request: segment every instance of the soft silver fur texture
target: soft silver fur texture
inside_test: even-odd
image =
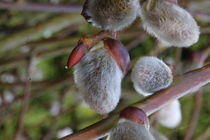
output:
[[[95,26],[103,29],[104,30],[114,31],[118,31],[123,29],[129,26],[136,18],[138,14],[139,6],[139,1],[137,0],[88,0],[87,3],[87,5],[86,14],[91,17],[88,21],[89,22],[90,22]]]
[[[138,60],[133,69],[131,75],[131,79],[134,85],[135,90],[140,94],[145,95],[143,96],[151,95],[151,94],[160,90],[168,87],[172,82],[173,78],[172,73],[169,67],[161,60],[155,57],[145,56],[147,57],[143,57]]]
[[[77,86],[82,93],[83,93],[85,102],[93,109],[97,111],[97,112],[101,114],[105,114],[110,112],[115,108],[119,101],[121,93],[121,81],[123,77],[122,71],[121,71],[116,63],[112,58],[103,48],[99,48],[99,49],[94,50],[86,54],[79,63],[75,66],[74,79]]]
[[[173,128],[177,127],[180,123],[182,119],[182,115],[181,111],[180,104],[179,100],[176,100],[171,103],[167,105],[157,113],[157,121],[162,125],[168,128]]]
[[[146,128],[144,125],[141,125],[131,121],[125,120],[127,121],[121,122],[119,123],[116,128],[115,128],[111,131],[109,136],[107,140],[155,140],[151,133]]]
[[[180,7],[176,4],[171,3],[164,0],[157,0],[155,7],[151,11],[147,12],[145,9],[145,5],[144,3],[140,11],[140,16],[141,16],[144,29],[150,34],[154,36],[158,39],[164,44],[169,46],[186,47],[190,46],[198,41],[200,33],[199,28],[199,27],[196,22],[193,18],[187,11]]]

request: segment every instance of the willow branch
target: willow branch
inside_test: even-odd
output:
[[[73,47],[68,47],[74,44],[72,43],[76,43],[76,40],[72,39],[70,39],[66,42],[61,42],[53,45],[63,45],[58,48],[57,48],[50,50],[45,49],[49,46],[51,46],[51,44],[45,45],[39,45],[38,49],[34,51],[37,53],[35,57],[39,58],[41,57],[52,56],[50,57],[54,56],[54,57],[68,52],[72,51]],[[4,69],[10,67],[14,67],[21,64],[25,64],[23,63],[27,60],[25,59],[30,55],[27,53],[22,53],[6,59],[5,60],[1,60],[0,63],[0,69]],[[68,43],[68,46],[66,44]],[[65,47],[62,47],[63,46]]]
[[[71,85],[73,84],[72,79],[72,77],[68,77],[68,78],[52,80],[49,80],[37,82],[32,82],[30,83],[34,86],[31,89],[31,93],[32,93],[30,97],[30,99],[32,99],[38,97],[42,95],[47,92],[42,92],[45,91],[54,91],[59,88],[66,85]],[[15,98],[13,102],[9,103],[7,103],[7,107],[5,108],[4,106],[0,106],[0,112],[5,109],[8,110],[8,109],[12,104],[17,103],[18,103],[23,100],[24,96],[17,96],[19,97]],[[22,83],[16,83],[12,85],[16,86],[23,86],[24,83],[20,82]],[[72,91],[76,92],[72,86],[71,91]]]
[[[197,140],[208,140],[210,137],[210,125],[203,133],[196,138],[194,139]]]
[[[37,55],[36,56],[36,57],[55,56],[68,52],[70,52],[73,48],[67,46],[71,46],[75,45],[78,39],[78,37],[67,37],[69,38],[59,39],[59,40],[54,38],[52,39],[41,41],[32,42],[34,41],[32,39],[31,42],[26,43],[24,41],[20,43],[22,44],[23,42],[24,46],[27,46],[35,51]],[[18,54],[11,57],[5,59],[4,56],[0,61],[0,69],[11,68],[12,66],[12,68],[18,65],[24,64],[24,63],[29,55],[28,53],[21,53],[23,54]],[[86,43],[86,42],[91,43],[88,45],[92,45],[97,42],[107,37],[113,37],[113,33],[103,31],[89,37],[84,37],[82,41]],[[127,32],[124,34],[128,34],[129,37],[132,37],[136,35],[140,34],[140,32],[137,32],[133,34]],[[49,49],[49,45],[50,47],[54,46],[58,46],[60,47],[50,50]],[[119,36],[122,39],[128,37],[123,34]],[[0,46],[1,44],[1,39],[0,41]],[[66,47],[61,47],[61,46],[65,46]],[[16,41],[15,37],[14,40],[15,41]],[[3,44],[3,39],[2,42]]]
[[[14,9],[28,11],[35,11],[52,12],[67,13],[80,12],[82,9],[82,7],[78,5],[54,5],[46,4],[30,3],[24,3],[8,2],[0,2],[0,8],[5,9]]]
[[[66,14],[64,15],[60,15],[49,20],[35,27],[31,27],[21,31],[13,34],[7,37],[2,40],[0,40],[1,51],[5,52],[6,51],[10,50],[16,47],[24,44],[30,41],[32,41],[36,40],[40,37],[41,37],[47,32],[51,33],[52,34],[57,32],[65,28],[75,24],[83,22],[82,21],[81,15],[80,17],[79,14]],[[1,52],[0,52],[1,54],[3,53]]]
[[[193,135],[193,133],[196,127],[198,118],[199,118],[199,115],[202,104],[202,94],[200,90],[199,91],[195,93],[194,100],[195,105],[193,107],[193,111],[191,117],[192,115],[191,120],[189,124],[186,132],[184,138],[184,140],[191,140]]]
[[[195,91],[202,87],[210,82],[210,64],[198,69],[185,74],[177,79],[177,82],[172,86],[164,90],[160,91],[153,95],[145,99],[134,104],[133,105],[145,111],[145,112],[148,116],[157,111],[163,107],[170,102],[179,98],[187,94]],[[84,139],[89,140],[99,138],[105,135],[111,129],[116,125],[119,119],[119,113],[114,113],[116,114],[112,114],[108,117],[86,128],[81,130],[78,132],[68,136],[65,137],[61,140],[82,140]]]
[[[194,105],[192,109],[192,115],[191,115],[192,117],[184,136],[184,140],[191,140],[192,137],[195,129],[196,129],[197,122],[199,118],[199,114],[202,106],[202,91],[201,89],[195,93],[194,96]],[[196,57],[196,59],[193,59],[194,63],[199,67],[204,66],[202,65],[206,62],[205,61],[208,57],[210,53],[210,47],[207,47],[206,49],[200,52],[198,52],[198,53],[200,57]]]
[[[16,132],[14,138],[14,140],[16,140],[20,139],[21,136],[24,128],[24,122],[25,114],[27,111],[29,106],[29,102],[31,91],[31,81],[30,79],[32,66],[31,64],[32,60],[31,60],[32,58],[30,57],[28,61],[27,67],[26,78],[25,86],[24,91],[24,97],[22,101],[22,105],[18,119],[17,123],[17,127]]]

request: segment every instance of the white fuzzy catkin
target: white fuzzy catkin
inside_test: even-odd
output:
[[[177,100],[176,100],[171,103],[167,105],[157,113],[157,121],[162,125],[168,128],[174,128],[180,124],[182,117],[181,113],[180,102]]]
[[[97,111],[97,112],[101,114],[105,114],[111,112],[117,105],[119,101],[121,93],[121,81],[123,77],[123,74],[116,63],[112,58],[103,48],[98,48],[100,49],[97,49],[87,53],[75,67],[74,78],[75,82],[77,86],[84,96],[84,99],[87,104],[93,109]]]
[[[156,0],[154,8],[150,11],[145,10],[145,6],[146,4],[144,3],[140,11],[140,16],[141,16],[144,29],[150,34],[154,36],[158,39],[164,44],[170,46],[182,47],[186,47],[190,46],[198,41],[200,33],[199,28],[199,27],[196,22],[190,14],[184,9],[180,7],[176,4],[169,2],[165,0]]]
[[[137,0],[87,0],[86,4],[85,14],[89,16],[88,17],[87,21],[93,25],[97,27],[101,28],[104,30],[114,31],[118,31],[123,29],[129,26],[136,18],[138,14],[139,6],[139,1]]]
[[[145,96],[151,95],[151,94],[160,90],[168,87],[172,82],[173,78],[172,73],[169,67],[161,60],[155,57],[150,56],[146,56],[139,59],[132,70],[131,77],[135,90],[140,94],[144,95]]]
[[[109,136],[107,140],[155,140],[155,139],[152,135],[149,130],[147,130],[145,126],[131,121],[125,120],[127,121],[121,122],[119,123],[116,128],[115,128],[111,131]]]

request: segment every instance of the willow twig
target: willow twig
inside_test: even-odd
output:
[[[192,117],[190,122],[189,123],[188,127],[184,136],[184,140],[191,140],[191,139],[193,135],[193,133],[196,127],[199,116],[200,110],[202,106],[202,91],[201,89],[195,93],[194,96],[194,105],[192,109],[192,115],[191,115]],[[208,57],[210,53],[210,47],[207,47],[206,49],[201,52],[196,52],[199,56],[194,58],[193,60],[194,62],[197,66],[198,67],[202,67],[205,61]]]
[[[8,2],[0,2],[0,8],[3,9],[14,9],[28,11],[35,11],[52,12],[67,13],[80,12],[82,10],[82,6],[76,5],[54,5],[46,4],[30,3],[24,3]]]
[[[67,85],[71,85],[73,81],[72,82],[72,77],[69,77],[67,78],[56,80],[49,80],[37,82],[32,82],[33,88],[31,89],[31,93],[32,93],[30,97],[30,99],[41,96],[42,95],[44,94],[42,93],[47,93],[42,91],[50,91],[55,90],[61,87],[62,86]],[[23,100],[24,96],[17,96],[19,97],[15,98],[13,102],[9,103],[7,103],[7,107],[5,108],[4,106],[0,106],[0,113],[3,109],[7,109],[8,111],[8,106],[9,108],[12,104],[17,103],[22,100]],[[22,81],[21,83],[14,83],[17,84],[13,86],[23,86],[23,85]],[[75,88],[71,88],[72,92]]]
[[[78,15],[80,14],[66,14],[64,15],[60,15],[49,20],[35,27],[28,28],[26,29],[11,35],[7,37],[2,40],[0,40],[1,51],[7,51],[12,49],[17,46],[22,45],[30,41],[33,41],[44,35],[47,32],[52,34],[61,30],[69,26],[82,22],[82,20],[81,16]]]
[[[24,122],[25,114],[27,111],[29,106],[29,102],[31,91],[31,79],[30,81],[32,67],[31,62],[32,64],[32,58],[31,56],[28,60],[26,75],[26,79],[24,93],[24,97],[22,101],[22,105],[18,119],[17,124],[17,128],[15,133],[14,140],[19,140],[21,136],[24,129]]]
[[[208,140],[210,137],[210,125],[203,133],[196,138],[194,139],[197,140]]]
[[[191,117],[192,115],[191,120],[189,124],[186,132],[184,138],[184,140],[191,140],[191,139],[193,135],[193,133],[196,127],[198,118],[199,118],[199,115],[202,104],[202,94],[200,90],[199,91],[195,93],[194,100],[195,105],[193,107],[193,111]]]

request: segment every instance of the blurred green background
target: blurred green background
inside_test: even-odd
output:
[[[15,134],[17,134],[19,129],[23,129],[19,139],[28,140],[51,140],[59,138],[64,132],[69,133],[75,132],[96,122],[104,117],[99,115],[88,107],[82,100],[82,96],[75,86],[72,75],[73,69],[65,69],[68,56],[80,37],[86,36],[90,36],[100,31],[87,23],[80,15],[80,12],[66,13],[18,10],[10,9],[0,9],[0,140],[7,140],[14,139]],[[142,30],[140,18],[138,18],[133,25],[118,34],[118,39],[121,40],[129,51],[132,60],[131,67],[140,56],[151,55],[155,55],[174,67],[174,75],[180,75],[188,71],[196,68],[196,56],[206,49],[210,47],[210,0],[184,0],[179,3],[189,10],[196,19],[201,29],[201,35],[199,41],[189,48],[164,47],[155,39]],[[180,99],[183,119],[181,123],[176,129],[167,129],[157,124],[153,125],[162,133],[172,140],[179,140],[183,139],[185,135],[192,117],[192,113],[197,98],[193,93]],[[203,99],[196,128],[193,134],[193,139],[198,140],[210,140],[210,87],[207,86],[202,89],[202,94],[198,97]],[[137,94],[133,88],[129,77],[130,70],[123,81],[122,88],[123,95],[121,100],[131,103],[143,98]],[[2,2],[22,3],[26,2],[30,2],[49,5],[49,4],[82,6],[85,0],[6,0]],[[24,96],[24,93],[30,93],[30,96]]]

